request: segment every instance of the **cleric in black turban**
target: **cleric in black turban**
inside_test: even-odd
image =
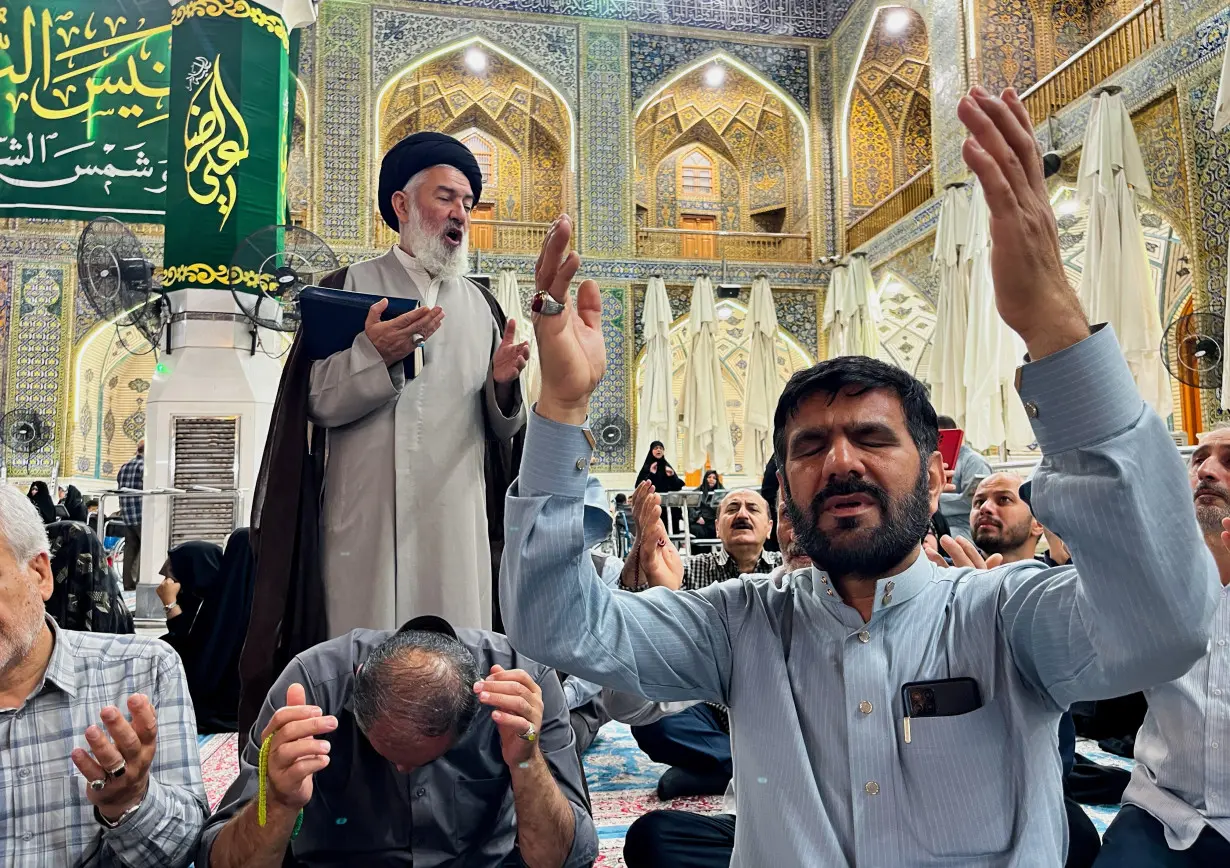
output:
[[[470,150],[458,140],[445,134],[434,132],[418,132],[404,138],[388,151],[382,161],[378,192],[380,212],[387,225],[395,232],[399,229],[398,219],[391,202],[394,193],[403,189],[412,177],[419,172],[437,165],[452,166],[465,175],[471,186],[474,203],[480,200],[482,188],[482,175],[478,162]]]

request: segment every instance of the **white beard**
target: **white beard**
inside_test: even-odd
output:
[[[463,276],[468,271],[468,232],[463,232],[461,243],[455,248],[449,246],[444,240],[441,234],[427,226],[417,207],[411,207],[410,222],[403,224],[401,243],[404,249],[408,249],[430,275],[434,277],[451,278]]]

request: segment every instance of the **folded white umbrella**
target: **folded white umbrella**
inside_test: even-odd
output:
[[[1006,446],[1010,449],[1023,450],[1033,442],[1032,430],[1014,385],[1016,368],[1024,361],[1025,349],[1023,340],[1004,323],[997,311],[990,262],[990,217],[981,185],[975,184],[970,204],[968,231],[960,256],[967,273],[969,292],[964,366],[966,395],[965,439],[977,450]]]
[[[744,423],[744,471],[753,473],[764,467],[772,454],[773,418],[783,385],[778,373],[776,358],[776,344],[778,325],[772,294],[767,277],[757,277],[752,283],[748,318],[751,331],[750,352],[745,392]]]
[[[876,358],[880,352],[879,326],[881,319],[879,296],[866,256],[856,254],[851,261],[849,271],[849,295],[850,303],[846,321],[848,353]]]
[[[954,186],[946,189],[943,195],[933,257],[934,268],[939,274],[939,294],[930,368],[928,377],[933,404],[939,412],[952,416],[959,425],[964,425],[966,413],[966,393],[964,372],[968,319],[968,290],[967,271],[961,266],[960,247],[966,243],[969,218],[969,197],[965,186]]]
[[[691,299],[689,330],[690,349],[686,364],[680,426],[683,436],[683,467],[686,472],[703,468],[707,457],[713,467],[724,473],[733,468],[733,445],[726,415],[715,333],[717,325],[716,307],[711,281],[706,275],[696,279]]]
[[[673,452],[677,445],[676,416],[672,391],[673,376],[670,344],[671,312],[664,281],[656,276],[649,280],[642,313],[642,330],[646,351],[645,366],[638,397],[638,410],[636,456],[648,454],[650,443],[661,440]]]
[[[1119,93],[1102,93],[1094,98],[1078,173],[1078,195],[1089,207],[1085,260],[1078,292],[1091,322],[1107,322],[1113,327],[1141,395],[1163,419],[1172,412],[1171,390],[1162,359],[1161,343],[1163,331],[1154,281],[1147,257],[1143,231],[1138,217],[1137,198],[1151,198],[1151,188],[1131,120]]]
[[[537,352],[532,323],[524,309],[514,269],[507,268],[501,270],[497,276],[494,294],[506,317],[514,318],[516,322],[514,338],[517,343],[530,341],[531,356],[529,363],[520,376],[523,400],[527,407],[536,401],[540,385],[540,375],[537,363]]]
[[[824,307],[822,327],[826,335],[828,357],[832,358],[849,354],[846,342],[844,308],[847,302],[849,279],[849,266],[841,263],[832,269]]]

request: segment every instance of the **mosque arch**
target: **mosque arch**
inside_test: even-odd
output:
[[[745,396],[752,329],[747,327],[748,308],[741,300],[723,299],[718,302],[719,318],[716,339],[726,410],[734,445],[734,467],[718,469],[720,473],[750,474],[759,477],[764,468],[745,467],[743,435]],[[683,393],[683,384],[690,345],[688,335],[690,314],[686,313],[673,321],[670,332],[672,393],[676,406]],[[815,364],[814,356],[789,332],[779,326],[777,333],[776,350],[779,381],[783,387],[792,373]],[[646,369],[646,352],[643,348],[636,357],[635,370],[633,419],[637,418],[635,403],[639,396]],[[672,457],[682,455],[682,438],[669,453]]]
[[[426,129],[456,135],[476,134],[492,145],[491,162],[497,167],[493,185],[484,184],[483,202],[492,206],[492,219],[538,223],[548,223],[568,207],[574,184],[576,142],[575,121],[572,107],[549,80],[513,54],[479,36],[469,36],[420,57],[389,78],[379,90],[376,106],[373,180],[378,176],[380,160],[389,147],[405,135]]]
[[[742,62],[718,50],[678,68],[635,105],[633,126],[635,174],[633,196],[638,226],[678,228],[684,214],[711,213],[717,229],[798,233],[809,232],[811,170],[809,117],[789,95]],[[684,178],[693,169],[682,162],[697,152],[712,163],[711,193],[689,188]]]
[[[113,480],[121,465],[133,455],[137,443],[145,434],[145,402],[155,374],[157,353],[132,354],[127,347],[140,350],[149,345],[132,326],[117,328],[114,319],[96,324],[77,346],[73,356],[70,402],[65,411],[69,433],[67,463],[59,475]]]
[[[881,5],[869,20],[858,62],[848,81],[842,111],[842,172],[847,218],[850,223],[883,201],[900,186],[932,164],[930,66],[929,41],[925,20],[917,10],[901,4]]]

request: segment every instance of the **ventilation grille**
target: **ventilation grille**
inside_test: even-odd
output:
[[[238,486],[238,417],[177,417],[172,419],[173,452],[171,458],[171,483],[173,487],[190,490],[195,485],[232,491]],[[202,540],[223,545],[236,525],[236,503],[230,494],[214,497],[195,494],[189,497],[172,496],[170,528],[168,547],[173,547],[187,541]]]

